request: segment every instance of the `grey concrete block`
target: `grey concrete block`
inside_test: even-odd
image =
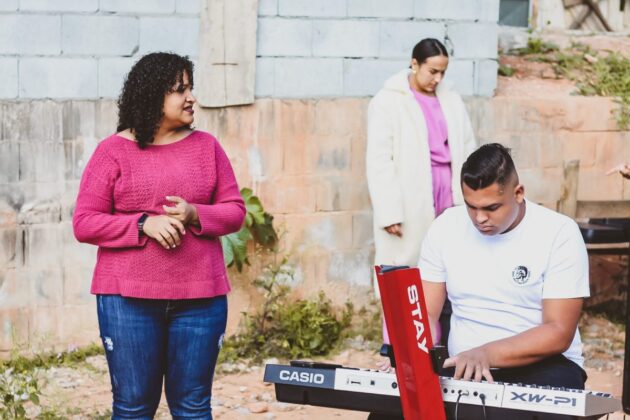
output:
[[[63,126],[62,135],[64,140],[75,139],[79,137],[95,137],[95,123],[96,107],[94,101],[68,101],[63,103],[62,108],[62,116]]]
[[[343,63],[342,59],[309,58],[277,58],[275,61],[275,67],[274,71],[275,75],[275,96],[280,97],[306,98],[317,97],[341,96],[343,92]]]
[[[97,63],[95,59],[81,58],[26,58],[20,60],[19,74],[20,80],[20,86],[19,97],[24,98],[93,98],[97,96]]]
[[[75,172],[79,172],[76,169],[76,163],[74,145],[78,142],[75,140],[64,140],[63,144],[64,148],[64,159],[65,157],[64,166],[64,178],[66,181],[75,179]]]
[[[73,140],[68,140],[64,141],[64,155],[65,159],[64,166],[64,177],[66,181],[65,188],[65,193],[70,195],[73,202],[76,198],[76,193],[71,192],[74,187],[73,181],[79,181],[86,164],[99,141],[94,137],[86,137]],[[67,215],[62,214],[62,219]]]
[[[29,321],[30,313],[29,309],[22,307],[15,307],[13,308],[0,310],[0,325],[4,326],[0,332],[0,351],[7,352],[11,351],[19,346],[24,346],[28,344],[30,329]],[[4,302],[0,302],[1,308]],[[6,296],[3,301],[7,299]]]
[[[128,13],[150,13],[169,14],[175,12],[175,0],[147,0],[139,1],[117,0],[100,0],[100,10],[105,12]]]
[[[62,266],[65,267],[69,267],[93,270],[96,260],[98,247],[88,244],[78,242],[74,236],[71,219],[60,223],[62,234],[62,244],[59,244],[63,247]]]
[[[29,278],[25,275],[23,270],[18,270],[6,267],[5,269],[0,270],[0,314],[6,313],[10,309],[25,309],[32,305],[32,288]],[[3,330],[6,328],[5,323],[3,323]],[[13,333],[18,333],[18,331],[13,331]]]
[[[61,49],[61,16],[49,15],[10,14],[8,15],[0,15],[0,54],[37,55],[43,54],[48,55],[56,55],[60,53]]]
[[[27,11],[56,12],[60,11],[65,12],[94,12],[98,10],[98,0],[81,0],[79,1],[75,0],[21,0],[20,6],[20,10]]]
[[[0,2],[0,11],[5,12],[18,10],[18,6],[19,6],[18,0],[4,0]]]
[[[62,251],[62,238],[61,229],[58,223],[54,224],[45,224],[29,225],[26,227],[25,260],[25,265],[29,268],[48,268],[53,269],[61,267]]]
[[[499,18],[500,0],[479,0],[479,17],[481,21],[492,22],[498,22]]]
[[[57,200],[64,193],[65,187],[63,180],[58,181],[46,182],[22,181],[17,183],[7,184],[0,184],[0,201],[5,200],[13,202],[17,205],[25,205],[25,203],[38,202],[43,202],[49,200]],[[63,175],[63,168],[60,168],[61,177]]]
[[[347,10],[346,0],[279,0],[278,10],[280,16],[292,16],[315,17],[342,17],[346,16]]]
[[[373,219],[372,212],[359,212],[352,215],[352,228],[353,248],[372,247],[374,242],[373,233]]]
[[[347,0],[348,4],[348,16],[355,17],[370,17],[381,18],[392,17],[409,18],[413,17],[414,11],[414,0],[391,0],[387,1],[379,0]]]
[[[27,277],[32,289],[31,294],[32,298],[31,305],[40,309],[43,307],[60,306],[63,302],[63,291],[64,285],[62,271],[60,266],[57,267],[37,270],[25,270],[20,273]],[[44,328],[42,332],[50,333],[50,328]]]
[[[49,182],[52,183],[64,181],[65,159],[64,147],[63,143],[43,142],[25,142],[20,144],[20,181],[25,182],[45,183]]]
[[[420,41],[425,38],[435,38],[444,43],[446,32],[446,24],[438,22],[418,21],[401,22],[397,21],[382,21],[380,25],[379,57],[396,58],[405,58],[411,60],[412,51],[414,46]]]
[[[28,137],[29,123],[30,103],[21,101],[10,102],[5,100],[3,103],[0,103],[0,108],[2,111],[0,115],[1,120],[0,129],[0,138],[6,140],[18,140]]]
[[[96,103],[96,137],[99,139],[103,139],[116,132],[118,120],[118,110],[116,102],[111,100],[101,100]],[[88,158],[92,154],[85,156]]]
[[[0,228],[0,265],[3,269],[16,267],[17,229],[14,225],[13,227]]]
[[[369,287],[372,281],[371,278],[373,270],[373,256],[369,249],[363,249],[358,251],[356,250],[334,253],[331,257],[327,272],[327,279],[330,281],[345,283],[355,286],[362,286]]]
[[[58,224],[61,219],[61,206],[59,201],[55,200],[51,201],[38,201],[26,203],[22,206],[16,220],[20,225],[43,224]]]
[[[201,11],[202,7],[202,0],[176,0],[176,12],[184,14],[192,14],[199,15]]]
[[[136,58],[104,58],[99,59],[98,68],[99,75],[98,86],[98,96],[102,98],[118,98],[121,92],[125,78],[137,60]]]
[[[344,83],[343,90],[344,96],[372,96],[383,86],[385,81],[391,76],[409,66],[409,60],[386,60],[364,59],[344,59]]]
[[[199,53],[198,49],[199,33],[199,18],[179,17],[170,17],[158,18],[140,17],[140,54],[144,54],[157,51],[171,51],[180,54],[197,57]]]
[[[454,87],[457,92],[462,95],[474,95],[475,91],[474,74],[474,61],[470,60],[455,60],[451,59],[445,75],[445,81],[449,81],[454,84]]]
[[[258,16],[276,16],[278,13],[278,0],[258,0]]]
[[[492,96],[497,85],[498,62],[494,60],[481,60],[476,62],[475,69],[475,82],[476,80],[475,94],[482,96]]]
[[[308,19],[261,18],[259,18],[257,32],[257,56],[311,56],[312,32],[312,22]]]
[[[315,20],[313,23],[313,55],[321,57],[374,57],[378,55],[379,37],[379,23],[375,21],[351,20]]]
[[[275,87],[274,82],[274,78],[275,58],[270,58],[260,57],[256,59],[255,97],[264,97],[273,96]]]
[[[3,218],[10,218],[13,220],[13,216],[15,216],[15,220],[17,220],[17,213],[25,201],[26,189],[24,184],[15,182],[6,184],[0,183],[0,203],[4,207],[8,206],[14,210],[15,214],[12,216],[11,213],[4,213]],[[11,220],[11,224],[15,224],[15,223]]]
[[[0,143],[0,184],[17,182],[19,179],[19,143],[15,141],[3,140]]]
[[[62,142],[63,112],[63,106],[61,103],[52,101],[33,101],[30,105],[28,139],[30,141],[37,142],[48,141],[58,143]]]
[[[498,22],[498,6],[499,0],[442,0],[438,2],[423,0],[415,0],[415,8],[414,13],[415,17],[421,19],[467,21],[485,20],[493,16],[496,10],[496,18],[492,22]]]
[[[139,41],[139,23],[137,18],[133,17],[68,15],[63,17],[62,24],[62,50],[64,55],[121,55],[126,56],[131,55],[137,50]]]
[[[65,187],[63,195],[60,199],[61,211],[61,222],[72,222],[73,215],[76,205],[76,200],[78,193],[80,182],[80,173],[79,178],[75,180],[65,182]]]
[[[9,99],[16,98],[18,94],[18,62],[17,58],[9,57],[0,57],[0,80],[3,80],[0,84],[0,99]]]
[[[454,23],[447,26],[447,34],[453,45],[453,56],[459,59],[464,58],[497,58],[498,51],[498,25],[494,23]]]
[[[19,209],[19,206],[15,206],[11,203],[10,203],[5,199],[0,197],[0,226],[9,227],[17,225],[17,213]]]
[[[66,178],[67,181],[74,179],[80,179],[86,165],[98,144],[101,139],[94,137],[91,138],[87,137],[75,141],[73,145],[72,157],[72,161],[66,161],[66,167],[72,166],[73,175],[72,178]],[[73,187],[66,181],[66,191]],[[110,135],[116,133],[116,126],[109,134]]]
[[[72,304],[70,305],[92,303],[94,299],[90,292],[93,268],[89,267],[80,267],[64,265],[63,270],[63,304],[65,305]],[[96,247],[90,246],[90,248],[96,249]],[[84,244],[80,244],[86,247],[88,246]]]

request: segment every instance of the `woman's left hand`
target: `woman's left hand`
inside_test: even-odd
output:
[[[169,206],[163,205],[163,208],[166,214],[180,221],[185,225],[191,224],[195,226],[199,226],[199,222],[197,210],[195,206],[190,204],[180,197],[176,196],[166,196],[166,199],[171,202],[176,204],[173,206]]]

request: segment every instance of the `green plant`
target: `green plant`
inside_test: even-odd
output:
[[[622,130],[628,130],[630,127],[630,96],[626,95],[615,99],[615,101],[618,105],[618,108],[614,112],[618,127]]]
[[[0,394],[3,398],[0,402],[0,418],[5,419],[26,419],[26,413],[25,404],[30,401],[35,404],[39,404],[39,397],[40,391],[37,379],[34,372],[29,372],[25,373],[16,371],[12,368],[7,368],[0,371]]]
[[[9,359],[0,362],[0,371],[12,368],[15,372],[26,373],[32,372],[36,369],[46,369],[56,366],[63,366],[74,367],[84,362],[88,357],[98,355],[105,354],[101,345],[94,343],[88,346],[63,352],[39,353],[29,357],[21,355],[15,354]]]
[[[536,37],[530,37],[527,42],[527,46],[523,48],[516,49],[515,51],[517,55],[545,54],[551,52],[560,50],[558,46],[552,43],[544,41],[542,38]]]
[[[498,68],[498,74],[502,76],[510,77],[515,73],[515,69],[507,65],[500,64]]]
[[[254,286],[262,292],[263,302],[260,311],[254,314],[244,313],[243,326],[240,333],[225,340],[220,357],[221,362],[238,360],[244,358],[257,362],[269,357],[292,358],[310,357],[327,354],[334,348],[341,336],[341,332],[350,325],[352,317],[351,307],[347,306],[340,314],[333,308],[330,300],[321,291],[316,299],[304,300],[289,300],[290,284],[294,278],[294,269],[284,257],[279,264],[270,264],[263,270],[263,274],[254,281]]]
[[[378,300],[374,299],[367,306],[363,306],[357,311],[355,311],[352,304],[348,303],[346,304],[347,310],[353,314],[351,325],[342,334],[344,338],[349,337],[347,338],[362,336],[365,341],[377,343],[382,343],[382,317],[380,309],[381,304]]]
[[[103,354],[102,346],[96,344],[64,352],[52,353],[42,353],[29,357],[17,353],[19,349],[15,349],[10,359],[0,361],[0,419],[26,419],[25,405],[29,402],[38,405],[40,392],[37,376],[40,369],[46,369],[56,366],[64,366],[75,367],[85,362],[86,358],[94,355]],[[45,420],[54,420],[63,418],[50,411],[44,410],[38,417]]]
[[[227,235],[221,237],[224,259],[227,267],[235,266],[240,273],[244,264],[249,265],[248,254],[248,243],[253,240],[256,245],[264,249],[271,250],[275,247],[278,241],[278,236],[273,226],[273,216],[265,211],[259,198],[253,194],[252,190],[248,188],[243,188],[240,192],[246,206],[246,215],[243,227],[237,232]]]

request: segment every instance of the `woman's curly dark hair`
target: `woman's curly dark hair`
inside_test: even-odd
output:
[[[132,131],[140,148],[144,148],[153,141],[163,116],[163,108],[165,95],[172,91],[173,86],[177,83],[183,84],[184,72],[188,75],[190,86],[193,87],[193,64],[187,56],[180,56],[176,54],[163,52],[157,52],[145,55],[133,66],[126,78],[118,101],[119,113],[119,119],[117,128],[119,132],[128,129]]]

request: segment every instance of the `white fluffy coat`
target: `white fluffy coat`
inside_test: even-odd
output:
[[[431,162],[427,128],[422,110],[410,90],[408,78],[409,70],[404,70],[388,79],[383,87],[370,102],[368,112],[368,134],[366,167],[368,186],[373,208],[375,252],[376,265],[384,264],[417,266],[419,258],[421,243],[434,217]],[[464,203],[459,183],[461,166],[467,157],[476,147],[474,135],[465,105],[459,94],[449,88],[448,82],[442,81],[438,86],[436,93],[446,120],[448,132],[448,141],[452,158],[452,190],[455,205]],[[398,223],[402,224],[402,239],[387,233],[383,228]]]

